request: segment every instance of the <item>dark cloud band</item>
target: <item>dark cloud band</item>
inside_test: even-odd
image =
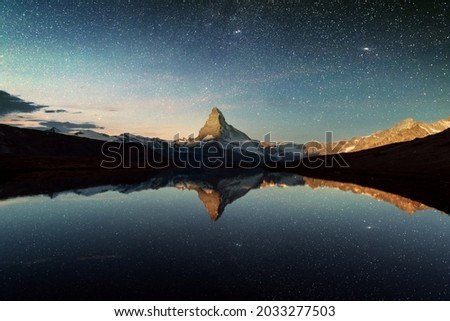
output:
[[[67,113],[68,111],[64,109],[57,109],[55,110],[46,110],[43,112],[48,113]]]
[[[29,113],[33,112],[42,108],[48,107],[44,105],[39,105],[31,102],[27,102],[23,100],[18,97],[11,95],[9,93],[0,90],[0,117],[14,112]]]
[[[103,127],[100,127],[92,123],[84,122],[86,123],[75,123],[69,122],[49,121],[43,121],[39,123],[41,124],[40,125],[52,128],[53,127],[61,129],[75,130],[82,129],[103,129]]]

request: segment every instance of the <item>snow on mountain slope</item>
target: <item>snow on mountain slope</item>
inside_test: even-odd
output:
[[[433,123],[419,122],[411,118],[407,118],[393,126],[394,127],[385,130],[381,130],[365,137],[361,137],[353,138],[344,145],[344,151],[355,151],[367,149],[390,144],[400,142],[409,141],[418,138],[422,138],[429,135],[438,133],[450,127],[450,118],[437,121]]]
[[[55,127],[53,127],[49,129],[44,130],[47,132],[52,133],[63,133],[61,130]]]
[[[143,143],[155,140],[151,138],[135,135],[129,133],[125,133],[115,136],[111,136],[104,133],[97,132],[92,130],[68,130],[64,128],[59,128],[53,127],[49,129],[45,129],[46,132],[61,134],[72,136],[87,138],[96,140],[112,142],[112,141],[123,142],[132,142]]]
[[[410,141],[418,138],[422,138],[430,135],[439,133],[449,128],[450,128],[450,117],[447,119],[442,119],[431,123],[416,121],[411,118],[407,118],[388,129],[378,131],[366,136],[358,137],[354,137],[349,140],[335,142],[331,145],[321,144],[325,147],[319,150],[319,154],[325,154],[325,150],[328,154],[332,149],[334,154],[335,152],[343,153],[354,152],[391,144],[396,143]],[[342,145],[338,151],[334,148],[332,148],[338,144]]]
[[[118,136],[110,136],[106,134],[87,129],[73,130],[69,129],[65,127],[50,127],[52,128],[47,128],[39,129],[49,133],[61,134],[71,136],[81,137],[86,138],[103,141],[114,141],[118,140]]]
[[[88,138],[97,140],[108,141],[112,141],[117,140],[117,137],[106,135],[108,134],[100,133],[95,131],[89,130],[82,130],[84,131],[69,132],[68,135],[72,135],[74,136]]]
[[[236,165],[242,161],[249,163],[262,164],[264,160],[271,161],[279,161],[285,159],[292,160],[303,156],[303,146],[296,144],[277,144],[273,146],[266,146],[257,140],[253,140],[247,135],[226,122],[225,118],[222,113],[218,108],[214,107],[204,125],[200,130],[196,140],[192,137],[188,139],[177,139],[173,141],[166,141],[155,138],[149,138],[128,133],[124,133],[116,136],[111,136],[91,130],[85,130],[71,131],[65,128],[54,128],[47,130],[48,132],[87,138],[101,141],[105,141],[125,143],[135,143],[152,144],[148,146],[156,150],[161,149],[161,153],[175,160],[182,162],[194,159],[200,159],[214,153],[214,148],[210,149],[214,144],[219,150],[224,149],[233,155],[228,157],[225,162],[236,162]]]
[[[206,140],[215,140],[231,142],[251,141],[251,138],[241,131],[228,124],[225,119],[221,111],[216,107],[214,107],[211,112],[208,119],[203,127],[200,129],[199,134],[196,139],[197,141]]]

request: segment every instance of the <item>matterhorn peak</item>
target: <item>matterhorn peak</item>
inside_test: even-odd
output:
[[[227,123],[223,114],[217,107],[213,107],[209,116],[204,126],[200,130],[196,140],[211,140],[240,141],[244,141],[251,140],[246,134],[238,130],[232,126]]]
[[[216,107],[213,107],[211,111],[211,115],[216,114],[222,115],[223,116],[222,112]]]

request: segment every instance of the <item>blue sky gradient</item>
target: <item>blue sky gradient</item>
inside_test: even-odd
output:
[[[229,122],[259,140],[270,130],[274,139],[303,142],[312,139],[324,140],[324,131],[333,130],[337,139],[367,134],[376,130],[389,127],[407,117],[429,122],[450,116],[450,84],[449,63],[450,41],[449,4],[445,1],[423,3],[412,1],[374,1],[369,4],[364,1],[224,1],[220,3],[209,1],[86,1],[47,1],[13,1],[0,2],[0,89],[25,100],[48,106],[47,110],[64,109],[65,113],[52,113],[41,110],[26,114],[10,114],[3,117],[2,122],[32,126],[36,120],[93,123],[111,135],[126,132],[168,138],[179,132],[183,137],[199,130],[213,105],[219,107]]]

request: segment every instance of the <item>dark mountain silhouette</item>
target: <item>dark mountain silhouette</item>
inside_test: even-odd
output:
[[[47,156],[78,156],[87,157],[98,156],[103,142],[95,140],[76,137],[60,134],[56,128],[48,131],[44,131],[32,129],[20,128],[0,124],[0,154],[32,156],[40,155]]]

